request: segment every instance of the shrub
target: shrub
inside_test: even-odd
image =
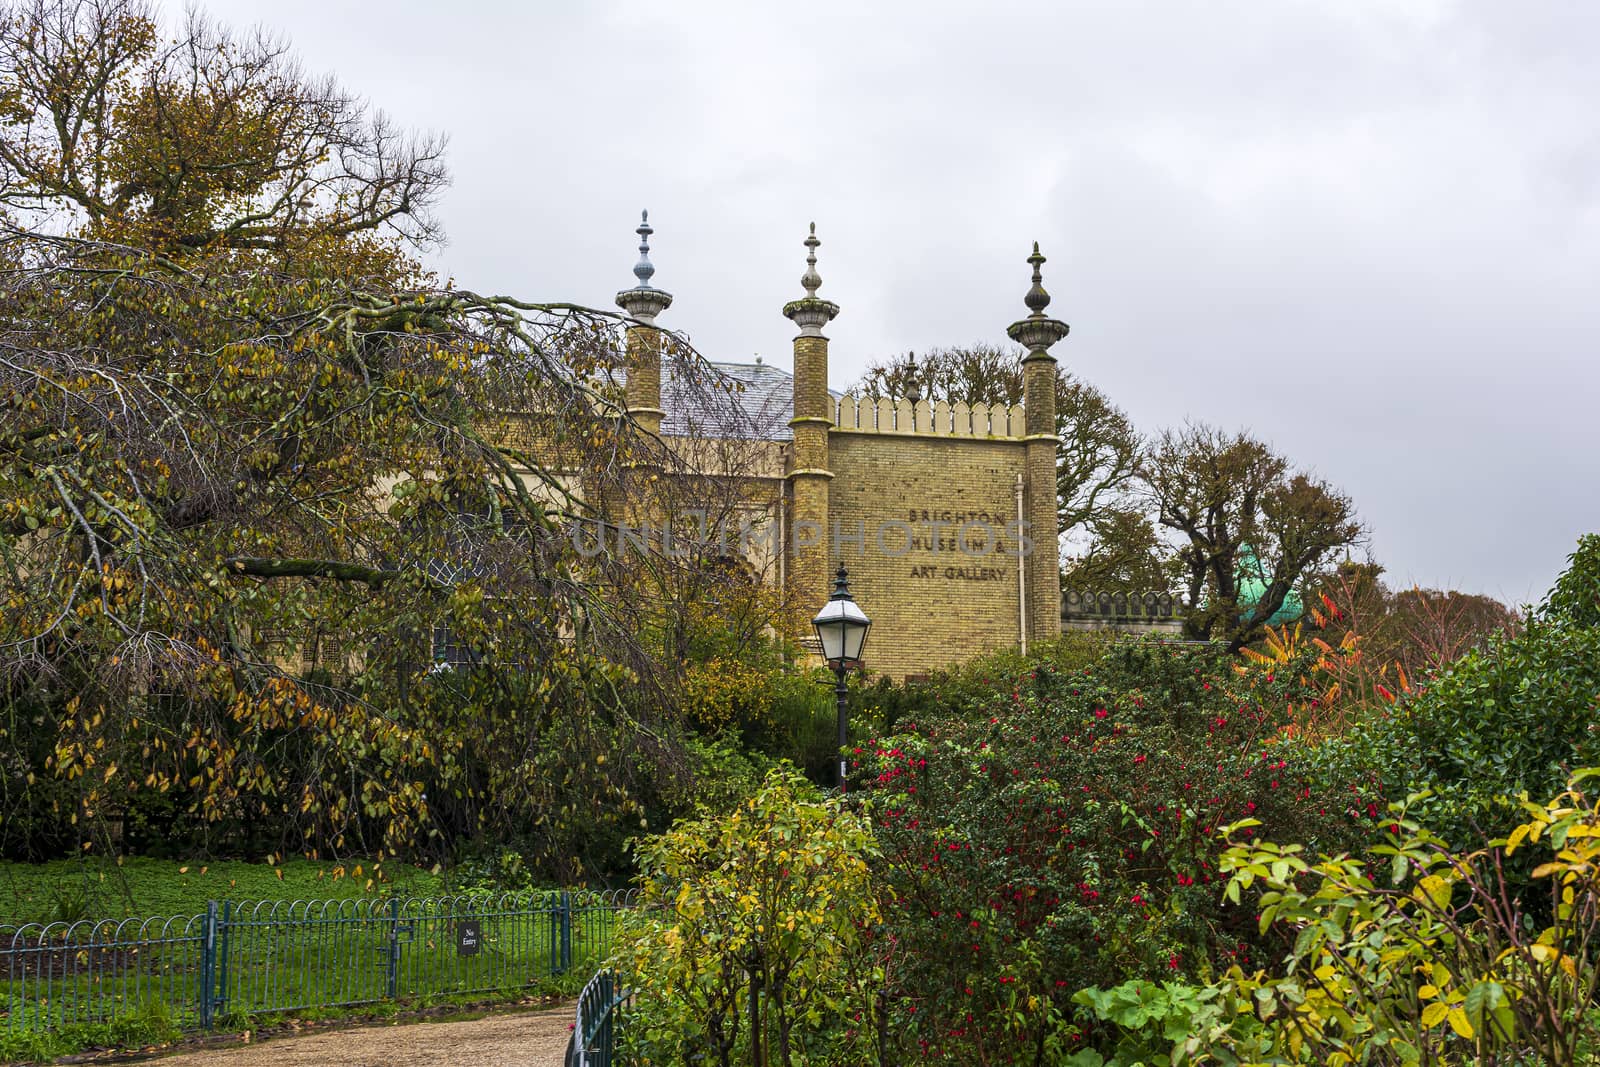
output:
[[[725,728],[737,729],[757,724],[767,718],[775,671],[771,668],[716,657],[701,663],[692,664],[685,669],[682,680],[684,712],[690,723],[702,730],[714,733]]]
[[[1272,972],[1235,967],[1208,988],[1132,982],[1110,989],[1083,990],[1073,999],[1112,1031],[1101,1034],[1100,1048],[1069,1061],[1087,1067],[1161,1061],[1175,1065],[1247,1063],[1464,1067],[1469,1064],[1593,1063],[1594,1020],[1600,993],[1600,799],[1582,791],[1600,770],[1574,775],[1568,790],[1542,805],[1520,801],[1524,820],[1507,838],[1471,851],[1453,850],[1396,804],[1371,838],[1368,861],[1343,855],[1312,861],[1302,847],[1257,841],[1233,845],[1222,857],[1228,899],[1260,912],[1260,929],[1282,928],[1288,950]],[[1540,924],[1519,902],[1508,883],[1507,862],[1524,851],[1536,853],[1535,879],[1548,899],[1549,923]]]
[[[1202,976],[1260,953],[1248,916],[1220,909],[1217,826],[1253,816],[1279,832],[1336,841],[1344,830],[1344,810],[1308,793],[1297,750],[1280,740],[1287,705],[1305,700],[1299,671],[1237,670],[1220,650],[1146,640],[1111,644],[1093,665],[1060,672],[1037,664],[959,715],[931,717],[864,750],[862,783],[882,845],[881,876],[886,930],[897,946],[897,1020],[925,1055],[989,1062],[1053,1062],[1074,1047],[1070,997],[1078,989],[1122,980]]]
[[[821,801],[813,787],[791,770],[774,770],[756,795],[731,814],[682,822],[667,834],[635,842],[642,888],[640,906],[623,916],[617,957],[639,995],[638,1010],[628,1026],[634,1061],[647,1064],[763,1062],[753,1045],[768,1046],[771,1062],[860,1062],[849,1050],[872,1030],[860,1021],[873,1005],[868,930],[877,917],[867,865],[874,848],[869,824],[834,801]]]
[[[1560,789],[1572,767],[1600,764],[1600,606],[1600,534],[1583,537],[1556,585],[1519,635],[1497,637],[1435,676],[1424,688],[1400,701],[1391,714],[1371,721],[1324,745],[1317,758],[1330,785],[1371,779],[1386,797],[1400,797],[1426,789],[1430,795],[1414,814],[1451,841],[1485,840],[1506,834],[1521,814],[1509,798],[1524,792],[1545,797]]]

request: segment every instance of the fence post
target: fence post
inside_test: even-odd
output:
[[[599,973],[599,991],[606,1006],[604,1018],[598,1040],[602,1063],[609,1067],[613,1064],[613,1049],[614,1017],[613,980],[610,970]]]
[[[560,957],[562,974],[571,969],[572,963],[572,941],[571,932],[572,910],[571,895],[569,891],[563,890],[561,894],[560,907]]]
[[[389,942],[389,950],[387,966],[387,997],[391,1000],[398,1000],[399,961],[401,949],[399,935],[401,903],[398,897],[391,897],[389,904],[390,921]]]
[[[199,981],[199,1012],[201,1029],[207,1031],[211,1030],[214,1014],[218,908],[217,902],[213,900],[207,903],[202,944],[202,954]]]
[[[555,902],[555,928],[553,932],[557,938],[557,944],[551,945],[554,957],[550,960],[557,974],[566,974],[573,966],[573,895],[562,888],[562,894]]]
[[[550,976],[560,973],[559,962],[559,897],[555,892],[543,894],[543,899],[547,906],[549,916],[547,966]]]
[[[228,1000],[230,930],[231,916],[231,900],[222,902],[222,911],[218,926],[218,948],[215,968],[217,975],[214,1015],[219,1016],[225,1014]]]

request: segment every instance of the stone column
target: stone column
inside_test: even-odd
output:
[[[784,306],[783,313],[801,329],[793,344],[793,443],[788,475],[790,509],[785,550],[788,560],[785,592],[789,610],[790,636],[799,639],[809,636],[809,620],[829,596],[829,483],[833,476],[829,464],[829,435],[833,422],[828,384],[828,339],[820,331],[839,314],[839,306],[815,295],[822,281],[817,272],[815,251],[819,244],[813,223],[803,245],[808,248],[807,269],[800,281],[807,295]]]
[[[1024,300],[1031,314],[1007,328],[1010,338],[1028,348],[1023,360],[1025,419],[1025,511],[1033,551],[1024,561],[1027,596],[1028,634],[1030,641],[1054,638],[1061,634],[1061,606],[1059,540],[1057,534],[1056,431],[1056,361],[1049,351],[1050,346],[1068,335],[1069,325],[1044,314],[1051,298],[1042,286],[1041,265],[1046,261],[1036,242],[1027,261],[1033,266],[1032,285]]]
[[[639,285],[617,293],[615,301],[635,322],[627,326],[625,404],[629,415],[642,430],[651,435],[659,435],[664,415],[661,405],[661,370],[660,361],[662,338],[654,323],[656,316],[672,304],[672,295],[649,285],[655,269],[648,257],[648,239],[653,230],[648,221],[648,212],[644,210],[640,226],[635,230],[641,239],[639,261],[633,270]]]

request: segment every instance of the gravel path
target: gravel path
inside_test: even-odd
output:
[[[153,1061],[157,1067],[307,1067],[336,1064],[351,1067],[423,1067],[429,1065],[468,1067],[561,1067],[574,1009],[565,1006],[541,1011],[493,1015],[470,1021],[422,1022],[369,1026],[279,1038],[253,1045],[185,1053]]]

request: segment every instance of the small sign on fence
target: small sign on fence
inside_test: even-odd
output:
[[[481,944],[481,927],[480,920],[460,920],[456,927],[458,956],[464,957],[478,955]]]

